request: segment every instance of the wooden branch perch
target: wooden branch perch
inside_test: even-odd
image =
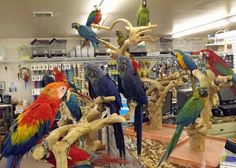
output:
[[[148,107],[150,123],[152,128],[155,129],[161,129],[162,125],[162,110],[165,100],[166,96],[171,89],[172,91],[175,87],[184,85],[187,81],[184,77],[185,74],[186,76],[186,72],[177,72],[170,75],[157,80],[154,80],[146,78],[142,78],[142,81],[151,85],[147,92],[148,95],[151,95],[151,99],[150,97]]]
[[[128,26],[125,26],[125,27],[129,33],[129,38],[124,42],[123,46],[119,48],[114,46],[108,42],[105,41],[101,39],[98,39],[100,43],[101,43],[108,48],[107,51],[110,55],[111,53],[111,58],[116,59],[117,59],[117,57],[121,55],[124,56],[130,57],[130,55],[127,51],[127,48],[131,45],[136,45],[140,42],[142,41],[149,42],[154,42],[157,40],[149,35],[140,36],[147,32],[150,32],[152,29],[157,27],[157,25],[153,25],[149,24],[148,26],[134,27],[133,26],[129,21],[123,18],[120,19],[118,19],[113,22],[110,27],[96,24],[92,24],[92,27],[106,30],[111,31],[117,23],[124,23]]]
[[[96,132],[100,129],[109,124],[120,122],[126,122],[125,118],[116,114],[113,114],[107,118],[94,120],[97,116],[101,114],[101,108],[97,107],[100,105],[107,102],[114,101],[116,97],[112,96],[108,97],[98,97],[94,102],[93,106],[87,106],[85,109],[86,111],[81,120],[80,123],[63,126],[51,132],[44,142],[48,145],[48,150],[52,151],[56,159],[57,168],[67,168],[67,153],[70,146],[76,142],[82,136],[84,136],[86,140],[85,144],[89,144],[86,149],[90,151],[89,147],[93,151],[96,145],[101,143],[100,142],[94,141],[93,137]],[[42,159],[46,155],[48,151],[44,149],[44,143],[38,145],[32,150],[33,158],[37,160]],[[67,110],[64,114],[69,116]],[[63,140],[59,140],[60,137]]]

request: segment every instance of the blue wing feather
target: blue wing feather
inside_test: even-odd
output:
[[[97,96],[115,96],[115,100],[114,102],[118,107],[122,107],[121,98],[120,94],[119,94],[117,85],[116,84],[112,79],[107,76],[102,76],[104,77],[100,77],[96,83],[96,87],[95,85],[94,90]]]
[[[46,134],[49,132],[50,128],[50,121],[46,121],[41,124],[39,128],[37,133],[31,137],[25,142],[21,144],[19,144],[13,145],[12,142],[11,137],[12,135],[16,130],[18,126],[17,122],[16,120],[12,126],[11,125],[10,131],[6,136],[4,140],[2,145],[1,152],[4,157],[6,157],[10,155],[23,155],[28,152],[31,148],[35,146],[40,139]]]
[[[197,69],[197,65],[195,63],[189,56],[185,55],[183,55],[183,60],[186,65],[190,71],[194,71],[192,70]]]
[[[71,94],[69,99],[66,103],[66,104],[74,118],[76,118],[77,121],[79,121],[81,117],[82,116],[80,107],[79,102],[77,98],[74,94]]]
[[[147,97],[146,94],[143,83],[142,82],[139,77],[133,74],[125,74],[120,76],[121,80],[122,87],[124,91],[126,96],[127,96],[127,99],[133,100],[137,102],[138,104],[143,105],[143,104],[147,105],[148,103]]]

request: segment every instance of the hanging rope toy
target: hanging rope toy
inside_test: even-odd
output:
[[[20,79],[24,80],[25,84],[25,91],[27,89],[27,85],[30,78],[30,70],[29,69],[25,67],[21,67],[21,64],[19,64],[18,69],[19,70],[18,75],[18,79]]]

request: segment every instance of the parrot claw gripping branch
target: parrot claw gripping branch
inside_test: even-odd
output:
[[[75,124],[65,125],[56,129],[50,133],[48,137],[44,141],[47,145],[49,150],[54,154],[56,160],[56,164],[57,168],[68,168],[68,151],[70,147],[74,144],[82,137],[87,141],[87,145],[85,144],[85,149],[88,151],[96,151],[100,144],[101,143],[90,138],[100,129],[101,129],[107,125],[124,122],[126,121],[124,117],[114,114],[106,118],[102,119],[97,119],[98,116],[102,114],[98,107],[101,104],[107,102],[114,101],[114,97],[110,96],[111,97],[97,97],[94,102],[85,108],[85,112],[81,119],[79,123]],[[32,151],[33,158],[36,160],[39,160],[46,156],[48,152],[44,147],[45,145],[42,143],[35,147]]]

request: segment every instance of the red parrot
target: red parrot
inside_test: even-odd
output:
[[[137,61],[135,59],[131,58],[131,61],[133,68],[134,73],[138,75],[139,76],[141,76],[141,64]]]
[[[91,27],[91,24],[99,24],[99,22],[100,22],[102,18],[102,14],[101,11],[97,5],[94,6],[95,9],[92,11],[90,13],[87,19],[86,26]]]
[[[20,168],[20,162],[23,156],[27,152],[38,143],[40,143],[41,139],[49,132],[54,122],[54,119],[60,106],[61,102],[61,98],[64,96],[68,89],[68,84],[61,82],[53,82],[55,83],[48,84],[42,91],[36,100],[31,105],[27,107],[25,111],[19,115],[10,128],[1,146],[1,155],[7,159],[6,168]]]
[[[225,76],[231,75],[232,76],[233,86],[231,88],[235,95],[236,93],[236,75],[232,69],[230,68],[229,67],[224,59],[219,56],[214,52],[212,50],[206,49],[201,51],[201,52],[205,53],[207,58],[208,64],[210,67],[210,68],[216,76],[220,75]]]
[[[123,159],[117,158],[113,158],[108,155],[100,155],[90,154],[84,150],[72,145],[69,150],[68,155],[68,167],[73,167],[73,168],[80,165],[83,167],[82,165],[87,165],[89,168],[91,163],[96,166],[100,166],[108,164],[123,164],[127,163],[127,161]],[[51,151],[46,159],[47,161],[56,167],[56,161],[54,156],[52,152]]]

